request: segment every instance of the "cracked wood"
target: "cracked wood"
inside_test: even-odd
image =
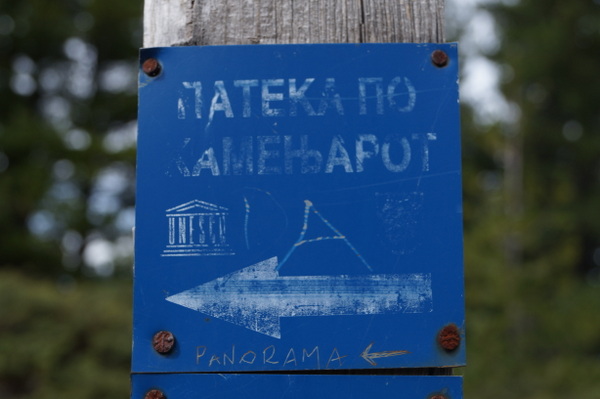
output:
[[[146,0],[144,14],[144,47],[195,45],[274,44],[307,43],[414,42],[444,42],[444,0],[231,0]]]

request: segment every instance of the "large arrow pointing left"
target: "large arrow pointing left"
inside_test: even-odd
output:
[[[430,274],[335,276],[280,276],[276,269],[278,264],[277,256],[266,260],[175,295],[167,297],[167,301],[183,306],[275,338],[281,338],[280,317],[335,316],[371,315],[390,313],[419,313],[432,311],[432,295]]]

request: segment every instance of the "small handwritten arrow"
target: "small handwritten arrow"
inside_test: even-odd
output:
[[[166,298],[170,302],[220,319],[275,338],[281,338],[280,321],[282,317],[348,316],[432,312],[432,299],[431,276],[427,274],[338,276],[280,276],[277,270],[278,261],[276,256],[253,265]]]
[[[409,353],[410,352],[402,350],[394,351],[386,351],[369,353],[374,343],[369,344],[363,351],[360,356],[368,362],[373,366],[376,366],[377,364],[373,359],[392,357],[402,355]]]

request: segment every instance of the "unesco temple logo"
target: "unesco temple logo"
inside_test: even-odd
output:
[[[194,200],[166,210],[166,215],[168,223],[168,243],[161,256],[214,256],[235,255],[226,241],[227,218],[229,213],[227,208],[198,200]]]

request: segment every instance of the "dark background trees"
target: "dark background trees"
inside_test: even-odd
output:
[[[83,398],[128,397],[131,308],[131,259],[134,192],[137,51],[141,44],[141,2],[108,0],[0,1],[0,348],[0,398]],[[600,60],[600,2],[591,0],[572,1],[524,0],[512,4],[487,1],[486,18],[495,19],[498,40],[474,54],[468,36],[463,39],[465,73],[470,73],[466,61],[480,55],[495,62],[505,102],[490,114],[488,100],[471,100],[463,109],[463,146],[467,321],[469,365],[465,370],[465,397],[596,398],[600,388],[600,323],[595,315],[600,308],[600,120],[597,66]]]
[[[135,56],[141,40],[141,2],[90,1],[78,0],[49,2],[35,1],[4,1],[0,9],[0,146],[0,187],[3,197],[0,207],[0,249],[2,266],[47,276],[93,274],[112,274],[119,259],[98,259],[94,249],[129,234],[133,213],[133,192],[136,103],[136,75]]]
[[[89,398],[128,397],[129,386],[132,238],[134,188],[137,52],[141,44],[142,1],[89,0],[25,1],[0,0],[0,338],[0,398]]]
[[[498,65],[500,85],[511,111],[491,123],[473,123],[469,116],[488,105],[474,102],[464,109],[463,128],[465,211],[465,237],[467,300],[468,366],[465,372],[465,396],[548,398],[573,397],[593,398],[600,390],[600,323],[595,315],[600,306],[600,206],[600,121],[597,65],[600,55],[600,3],[592,0],[568,2],[532,0],[488,4],[487,11],[495,18],[500,44],[485,55]]]

